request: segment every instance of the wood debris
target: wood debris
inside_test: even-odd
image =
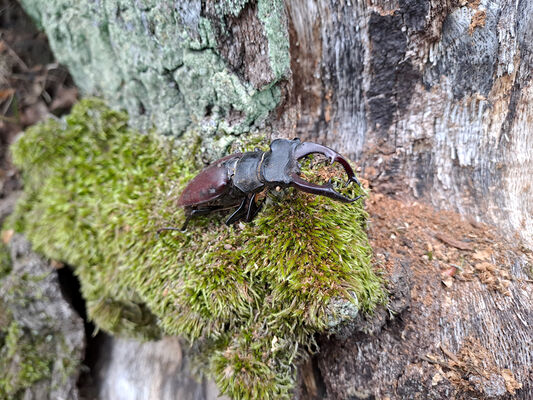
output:
[[[507,393],[514,395],[516,390],[521,388],[522,384],[518,381],[511,370],[499,368],[496,364],[493,357],[487,349],[483,347],[478,339],[473,337],[466,337],[460,350],[456,355],[445,346],[441,344],[440,349],[447,359],[443,360],[437,356],[429,354],[425,356],[421,357],[421,359],[437,366],[437,373],[433,376],[432,383],[433,386],[442,381],[442,375],[456,386],[464,393],[474,392],[489,397],[495,394],[502,396]],[[443,372],[439,367],[443,368],[448,371]]]
[[[533,255],[524,251],[519,244],[505,241],[492,227],[479,223],[473,224],[456,213],[445,211],[438,211],[428,206],[416,203],[404,203],[390,198],[378,193],[371,196],[366,205],[371,217],[369,234],[372,246],[375,250],[377,262],[386,267],[391,259],[409,259],[421,269],[439,274],[442,284],[451,289],[455,282],[478,280],[492,290],[508,295],[512,278],[506,252],[511,249],[524,255],[533,261]]]
[[[485,26],[486,18],[486,11],[484,10],[477,10],[472,19],[469,27],[468,30],[469,35],[473,34],[476,28]]]
[[[457,248],[461,250],[473,250],[472,246],[470,243],[457,240],[442,233],[436,231],[435,236],[435,237],[445,243],[453,247]]]

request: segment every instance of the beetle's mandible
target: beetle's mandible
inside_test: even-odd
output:
[[[215,211],[238,207],[225,221],[229,225],[241,220],[248,222],[252,221],[259,211],[262,204],[256,205],[256,195],[263,190],[278,187],[293,187],[304,192],[325,196],[341,202],[353,202],[362,197],[349,198],[334,190],[332,184],[318,185],[307,181],[299,176],[300,168],[298,160],[310,154],[316,153],[324,155],[329,159],[331,164],[337,162],[341,164],[348,176],[347,184],[353,182],[360,186],[360,184],[347,160],[337,152],[325,146],[310,142],[302,142],[298,139],[289,140],[285,139],[276,139],[270,145],[270,150],[264,152],[257,149],[251,152],[231,154],[218,160],[203,170],[189,182],[178,200],[178,206],[185,208],[186,220],[181,230],[185,230],[190,219],[194,216],[205,215]],[[163,228],[162,230],[175,228]]]

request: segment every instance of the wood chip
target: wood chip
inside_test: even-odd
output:
[[[497,267],[493,264],[486,262],[482,262],[475,265],[475,269],[479,271],[485,271],[492,272],[496,271]]]
[[[433,386],[435,386],[443,380],[443,376],[439,373],[438,372],[433,376],[431,384]]]
[[[451,266],[451,267],[442,272],[443,277],[452,277],[456,274],[457,270],[458,269],[454,266]]]
[[[453,247],[457,248],[461,250],[473,250],[472,245],[469,243],[457,240],[442,233],[438,232],[437,231],[434,235],[436,238],[449,245]]]
[[[453,283],[453,278],[450,276],[445,276],[444,278],[443,276],[442,282],[445,286],[449,288],[452,287]]]
[[[512,395],[514,395],[516,389],[520,389],[522,386],[522,384],[516,380],[513,373],[508,369],[504,369],[500,372],[505,381],[505,385],[508,392]]]
[[[471,35],[473,34],[476,28],[485,26],[486,18],[486,11],[482,10],[478,10],[474,15],[472,18],[470,25],[468,29],[468,33]]]
[[[461,364],[460,360],[457,358],[455,354],[454,354],[443,345],[441,343],[440,347],[442,352],[449,358],[453,361],[458,364]]]
[[[14,231],[11,229],[7,230],[2,231],[1,236],[2,241],[4,244],[8,244],[11,240],[14,234]]]
[[[478,250],[480,251],[476,251],[472,256],[475,260],[486,261],[490,260],[491,256],[491,252],[487,250]]]
[[[419,356],[420,359],[427,362],[431,364],[439,365],[439,366],[448,368],[453,369],[454,367],[449,365],[448,363],[438,360],[436,357],[430,354],[425,355]]]

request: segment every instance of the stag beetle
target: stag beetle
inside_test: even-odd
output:
[[[194,216],[205,215],[215,211],[238,207],[226,220],[227,226],[241,220],[248,222],[252,221],[259,211],[262,203],[258,206],[256,202],[256,195],[263,190],[278,187],[292,187],[305,192],[325,196],[341,202],[353,202],[362,197],[349,198],[344,196],[333,189],[331,181],[324,185],[319,185],[306,181],[299,176],[300,168],[298,160],[310,154],[317,153],[322,154],[330,160],[330,165],[337,161],[342,165],[348,176],[347,186],[351,181],[360,184],[347,160],[337,152],[327,147],[311,142],[302,142],[298,139],[289,140],[285,139],[276,139],[270,145],[270,150],[265,152],[258,149],[250,152],[232,154],[218,160],[206,168],[190,181],[179,198],[177,205],[185,208],[186,220],[181,230],[185,230],[190,219]],[[169,229],[174,230],[176,228],[164,228],[159,231]]]

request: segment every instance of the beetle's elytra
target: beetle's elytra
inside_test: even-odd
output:
[[[328,197],[341,202],[353,202],[362,197],[349,198],[335,191],[331,183],[319,185],[306,181],[299,176],[300,168],[298,160],[310,154],[317,153],[326,156],[332,164],[337,161],[342,165],[348,176],[348,183],[353,182],[361,186],[347,160],[337,152],[325,146],[310,142],[302,142],[298,139],[291,140],[283,139],[276,139],[270,145],[270,150],[264,152],[260,150],[249,152],[232,154],[218,160],[203,170],[189,182],[178,200],[178,206],[185,208],[187,218],[181,230],[185,230],[191,217],[201,215],[205,215],[215,211],[238,207],[225,221],[229,225],[241,220],[248,222],[252,221],[262,206],[256,204],[256,195],[263,190],[278,187],[292,187],[305,192]]]

